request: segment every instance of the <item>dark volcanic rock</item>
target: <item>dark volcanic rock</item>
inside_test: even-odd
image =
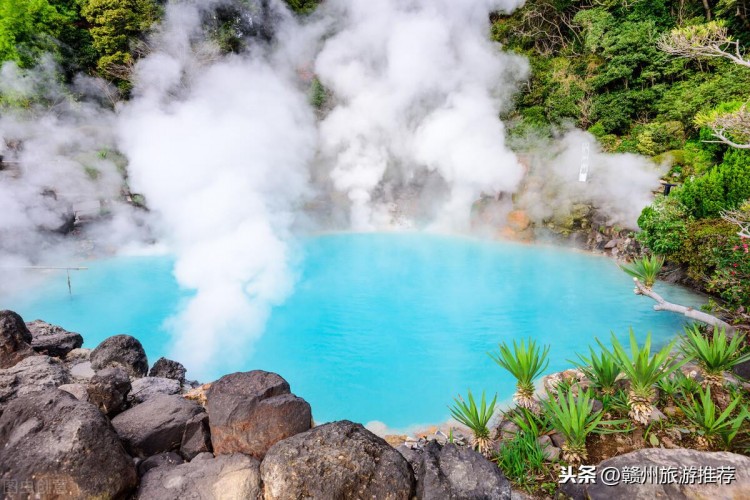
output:
[[[99,371],[92,377],[87,389],[89,402],[95,405],[105,414],[111,417],[123,410],[128,395],[131,389],[131,383],[126,371],[121,368],[111,367]]]
[[[614,457],[600,463],[597,467],[595,484],[574,484],[569,481],[559,485],[562,492],[575,499],[585,498],[615,500],[649,500],[657,498],[682,499],[733,499],[750,498],[750,458],[740,455],[727,452],[703,452],[687,449],[673,449],[649,448]],[[618,485],[608,486],[602,479],[602,471],[614,468],[621,474],[623,469],[629,467],[645,471],[653,467],[657,470],[672,467],[677,471],[676,482],[660,480],[659,472],[653,480],[646,480],[643,484],[620,481]],[[720,467],[734,468],[737,477],[729,484],[698,484],[698,479],[679,484],[682,471],[692,467],[697,471],[710,467],[715,471]],[[616,482],[610,477],[608,482]]]
[[[397,449],[409,462],[413,469],[417,480],[416,495],[418,499],[462,499],[466,500],[495,499],[511,499],[511,485],[497,466],[472,449],[465,447],[459,447],[450,443],[443,446],[431,440],[422,450],[413,450],[402,445]]]
[[[267,500],[306,498],[325,499],[344,498],[411,499],[414,488],[414,479],[411,468],[402,455],[383,440],[360,425],[347,421],[339,421],[317,427],[279,442],[269,449],[261,465],[261,475]]]
[[[185,499],[198,500],[231,499],[256,500],[262,498],[259,469],[259,461],[241,454],[224,455],[214,458],[208,452],[198,456],[191,462],[175,466],[163,466],[151,469],[142,478],[140,487],[137,493],[137,498],[145,500],[181,500]]]
[[[133,456],[146,457],[159,453],[179,450],[187,422],[197,414],[204,412],[202,407],[177,395],[170,396],[157,396],[118,415],[112,419],[112,424],[126,448]]]
[[[737,375],[743,378],[743,379],[750,380],[750,361],[746,361],[746,362],[735,365],[732,371]]]
[[[181,389],[180,383],[176,380],[162,377],[152,377],[152,376],[135,379],[132,383],[132,387],[129,399],[134,404],[138,404],[159,395],[168,395],[179,394]]]
[[[97,371],[109,367],[119,367],[125,369],[131,377],[140,377],[145,376],[148,370],[148,361],[144,350],[140,342],[132,336],[126,335],[115,335],[104,340],[91,352],[90,359],[92,368]]]
[[[258,370],[249,372],[236,373],[225,376],[212,384],[207,394],[207,408],[210,418],[210,430],[215,454],[226,454],[240,452],[261,459],[273,444],[291,436],[310,429],[312,420],[310,405],[306,401],[291,394],[289,384],[278,374]]]
[[[139,476],[143,476],[147,472],[152,469],[157,467],[168,466],[166,467],[180,465],[186,461],[178,454],[174,452],[165,452],[147,458],[140,463],[137,468]]]
[[[0,418],[0,483],[7,485],[12,481],[15,485],[31,484],[38,492],[45,488],[54,494],[42,498],[121,498],[137,486],[137,477],[133,461],[126,453],[107,420],[94,406],[77,400],[71,395],[63,391],[53,389],[17,398],[8,405]]]
[[[32,338],[31,334],[22,319],[17,313],[8,310],[0,311],[0,369],[10,368],[23,359],[34,355],[35,353],[31,346]]]
[[[0,403],[6,402],[14,398],[56,387],[68,383],[69,376],[62,362],[58,359],[43,355],[36,355],[24,359],[11,368],[0,370]]]
[[[186,369],[181,363],[167,359],[163,357],[158,359],[149,372],[149,377],[163,377],[179,381],[182,384],[185,380]]]
[[[36,351],[50,356],[61,357],[65,357],[71,350],[82,347],[83,339],[81,335],[73,332],[69,332],[58,326],[47,323],[41,320],[36,320],[26,324],[32,336],[31,346]]]
[[[212,446],[209,428],[209,416],[205,413],[199,413],[190,419],[186,424],[180,448],[180,452],[187,460],[191,460],[200,453],[208,452],[212,452]]]

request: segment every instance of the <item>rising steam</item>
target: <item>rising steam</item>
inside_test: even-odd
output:
[[[196,293],[170,323],[176,355],[198,376],[210,360],[240,358],[262,332],[271,308],[289,296],[295,281],[295,232],[304,219],[316,219],[313,207],[320,199],[342,216],[316,220],[317,229],[327,229],[332,219],[358,231],[392,226],[397,214],[409,213],[415,226],[467,231],[472,207],[479,197],[521,192],[517,201],[536,221],[549,217],[552,209],[586,199],[617,220],[632,226],[659,174],[643,158],[606,155],[592,148],[591,183],[576,182],[583,132],[572,132],[556,142],[542,144],[537,155],[525,167],[507,145],[500,113],[508,110],[520,82],[528,77],[528,63],[488,40],[488,16],[492,10],[512,11],[521,0],[327,0],[313,17],[299,24],[280,0],[249,2],[246,24],[271,23],[248,38],[244,53],[224,55],[206,34],[205,21],[214,6],[231,0],[169,2],[163,22],[148,43],[151,53],[136,64],[132,99],[113,107],[106,101],[111,89],[89,78],[80,77],[73,90],[45,84],[47,104],[0,120],[0,154],[19,163],[15,173],[0,171],[0,265],[59,260],[61,240],[52,234],[79,200],[116,200],[124,186],[146,197],[150,214],[113,201],[106,208],[110,215],[94,233],[116,247],[144,237],[143,224],[176,256],[175,275],[180,285]],[[54,81],[51,61],[25,74],[8,62],[0,74],[0,93],[21,96],[37,93],[43,82]],[[331,96],[324,109],[315,112],[307,95],[313,73]],[[117,161],[116,151],[121,152],[129,176]]]

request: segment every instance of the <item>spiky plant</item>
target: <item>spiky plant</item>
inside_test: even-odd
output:
[[[482,393],[480,405],[478,407],[471,391],[468,391],[468,404],[460,395],[454,399],[455,405],[449,408],[452,415],[457,421],[463,424],[473,432],[472,446],[483,455],[488,456],[490,451],[491,439],[488,424],[493,415],[497,397],[497,393],[488,406],[484,390]]]
[[[615,358],[606,351],[602,351],[597,355],[593,348],[589,346],[590,354],[588,358],[578,353],[577,355],[581,362],[572,361],[584,374],[592,383],[594,387],[601,391],[603,395],[610,396],[615,394],[615,382],[622,371]]]
[[[736,334],[729,342],[724,329],[714,328],[712,338],[706,338],[696,324],[686,327],[680,347],[682,351],[686,355],[695,359],[703,372],[704,380],[707,385],[712,385],[717,388],[723,386],[724,379],[723,372],[732,369],[735,365],[750,360],[750,353],[741,354],[740,349],[744,339],[744,334]]]
[[[548,418],[546,414],[542,412],[538,413],[534,413],[526,408],[519,407],[505,414],[505,418],[516,424],[519,427],[520,431],[537,438],[550,432],[552,428]]]
[[[653,254],[652,256],[633,261],[632,263],[620,266],[622,270],[632,277],[637,279],[647,288],[651,288],[655,284],[656,279],[664,264],[664,258]]]
[[[519,345],[514,339],[512,351],[506,343],[499,344],[499,354],[487,353],[491,358],[499,365],[510,372],[517,380],[517,390],[514,396],[514,401],[521,407],[534,410],[536,406],[534,398],[534,379],[542,373],[549,364],[548,355],[550,347],[547,345],[540,349],[535,340],[529,339],[526,344],[522,339]]]
[[[623,372],[630,382],[630,389],[628,395],[628,403],[630,407],[629,415],[634,422],[646,425],[650,414],[654,409],[652,402],[655,397],[655,384],[676,371],[690,359],[686,357],[679,361],[672,360],[670,353],[676,341],[671,342],[652,356],[651,351],[651,334],[649,333],[642,348],[639,348],[634,332],[630,328],[630,338],[631,356],[629,356],[614,334],[612,334],[612,352],[607,349],[598,338],[597,341],[602,349],[614,357],[620,365]]]
[[[738,433],[743,423],[748,417],[748,408],[744,406],[736,417],[732,418],[731,414],[741,401],[741,396],[735,396],[723,412],[716,406],[711,397],[711,389],[709,385],[705,390],[698,388],[698,397],[691,398],[691,404],[684,404],[678,400],[678,404],[689,421],[698,428],[699,442],[705,448],[715,445],[718,439],[722,440],[724,445],[728,448]]]
[[[579,392],[578,396],[574,396],[572,392],[559,392],[555,395],[549,394],[548,399],[542,401],[542,408],[550,423],[555,430],[565,437],[566,441],[562,446],[563,459],[568,462],[574,464],[580,463],[587,458],[586,439],[590,434],[601,429],[603,415],[602,411],[594,412],[591,400],[591,393],[590,388]],[[607,422],[614,425],[621,422]]]

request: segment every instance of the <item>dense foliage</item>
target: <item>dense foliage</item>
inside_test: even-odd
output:
[[[656,163],[671,165],[665,180],[678,185],[669,197],[659,196],[641,213],[639,240],[651,251],[685,267],[694,284],[722,298],[733,311],[750,308],[750,257],[744,251],[738,228],[721,220],[722,211],[738,209],[750,198],[750,150],[733,148],[716,140],[716,122],[738,142],[746,138],[736,131],[748,121],[744,105],[750,98],[750,67],[727,58],[678,43],[719,34],[725,38],[725,50],[750,46],[750,2],[742,0],[660,0],[632,2],[613,0],[530,0],[512,16],[498,16],[493,23],[493,37],[507,47],[530,57],[533,73],[527,89],[519,94],[515,111],[511,115],[511,134],[537,133],[570,124],[589,130],[608,151],[638,153],[652,157]],[[678,33],[674,50],[668,50],[662,40]]]

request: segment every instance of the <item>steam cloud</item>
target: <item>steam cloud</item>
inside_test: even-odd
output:
[[[324,199],[354,230],[371,230],[392,225],[395,211],[410,206],[418,225],[467,231],[472,205],[482,194],[514,193],[524,185],[518,202],[538,221],[578,199],[591,201],[617,221],[633,223],[658,175],[646,160],[633,156],[608,156],[591,147],[591,183],[576,183],[583,132],[572,132],[552,144],[542,144],[533,160],[529,177],[544,180],[536,187],[525,178],[526,170],[505,143],[505,127],[497,116],[508,109],[519,82],[529,76],[526,59],[504,52],[488,38],[488,15],[492,10],[512,11],[521,0],[380,0],[327,0],[313,17],[300,25],[280,0],[250,3],[249,23],[273,19],[272,40],[253,39],[241,55],[223,55],[206,36],[203,22],[211,7],[229,0],[168,3],[164,21],[149,42],[151,53],[136,65],[133,98],[114,109],[106,106],[101,84],[81,76],[74,87],[81,97],[73,100],[66,89],[51,86],[53,107],[0,118],[0,146],[20,140],[24,149],[10,152],[21,164],[19,176],[0,171],[0,264],[50,261],[50,255],[28,249],[51,247],[59,258],[59,240],[48,235],[60,219],[61,207],[42,192],[71,193],[79,199],[116,199],[124,182],[145,197],[151,210],[149,217],[113,201],[106,227],[111,245],[143,236],[140,217],[176,257],[175,274],[180,285],[196,292],[184,309],[170,320],[176,359],[184,360],[196,377],[215,360],[242,356],[262,332],[271,308],[285,299],[294,287],[297,255],[293,236],[304,218],[312,218],[309,201]],[[2,66],[0,93],[30,94],[55,71],[50,63],[24,75],[10,63]],[[331,101],[318,117],[307,99],[310,75],[314,73],[331,94]],[[104,150],[119,150],[127,160],[127,180]]]

